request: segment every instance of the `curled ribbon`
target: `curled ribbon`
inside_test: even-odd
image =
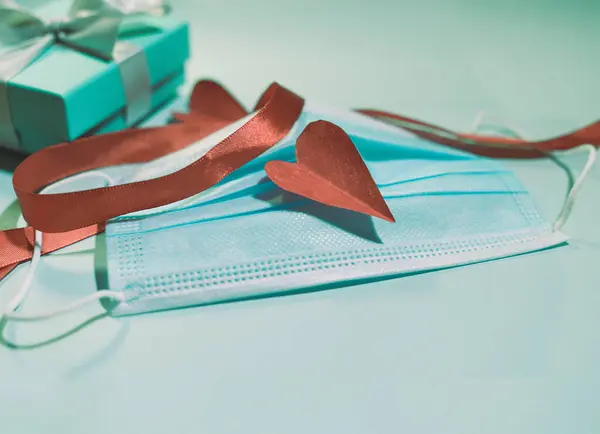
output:
[[[116,216],[175,202],[197,194],[214,185],[230,173],[267,150],[286,136],[300,116],[304,103],[302,98],[274,82],[256,104],[256,114],[238,130],[220,142],[199,160],[172,174],[149,180],[77,192],[54,194],[38,194],[39,189],[58,180],[92,169],[123,164],[147,162],[176,151],[196,142],[224,126],[224,121],[209,105],[195,114],[204,117],[205,122],[187,122],[149,129],[135,129],[87,138],[46,148],[28,157],[15,171],[13,184],[26,219],[33,226],[0,232],[0,279],[22,262],[29,260],[32,255],[34,227],[45,232],[43,237],[44,255],[103,231],[105,221]],[[219,86],[212,82],[201,82],[197,87],[196,95],[204,95],[207,100],[212,99],[215,91]],[[219,101],[215,100],[215,110],[220,107]]]
[[[18,150],[19,139],[15,131],[11,115],[8,94],[8,81],[38,59],[53,45],[61,44],[106,61],[124,59],[131,56],[133,50],[117,46],[118,38],[123,31],[138,31],[155,27],[146,18],[153,16],[162,16],[170,13],[170,6],[163,0],[74,0],[67,16],[61,19],[49,21],[11,0],[0,0],[0,143]]]
[[[178,201],[204,191],[247,162],[264,152],[287,135],[300,115],[304,102],[302,98],[275,83],[261,97],[256,107],[257,113],[239,129],[219,143],[204,156],[190,165],[172,174],[144,181],[77,192],[54,194],[38,194],[40,189],[61,179],[92,169],[121,164],[147,162],[183,148],[243,117],[248,113],[235,98],[214,81],[201,81],[195,87],[191,97],[189,114],[175,114],[181,123],[150,129],[128,130],[117,133],[92,137],[44,149],[24,160],[14,173],[13,184],[24,215],[32,227],[0,231],[0,280],[20,263],[31,259],[34,228],[44,232],[44,254],[60,249],[104,230],[104,222],[113,217]],[[431,124],[391,113],[369,110],[358,110],[365,114],[400,126],[426,139],[486,156],[520,158],[538,157],[552,151],[569,149],[587,143],[600,146],[600,121],[566,135],[536,142],[456,133]]]
[[[584,144],[591,144],[597,147],[600,146],[600,120],[584,127],[563,135],[538,141],[530,141],[522,139],[463,133],[456,132],[439,126],[412,118],[385,111],[369,109],[355,109],[359,113],[400,128],[407,130],[424,139],[486,157],[499,158],[513,158],[524,159],[544,157],[548,152],[568,150]],[[173,115],[176,120],[201,124],[214,122],[219,119],[223,126],[238,120],[248,114],[235,97],[215,82],[207,81],[201,81],[195,86],[190,99],[190,113],[177,113]]]
[[[494,158],[538,158],[546,156],[550,152],[568,150],[586,144],[590,144],[596,147],[600,146],[600,120],[579,129],[563,135],[538,141],[531,141],[520,138],[514,138],[491,136],[487,136],[476,134],[459,133],[415,119],[383,111],[366,109],[359,110],[359,112],[384,122],[407,130],[424,139],[479,155]]]

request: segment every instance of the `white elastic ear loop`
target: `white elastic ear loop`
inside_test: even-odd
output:
[[[572,149],[572,151],[581,150],[588,150],[588,157],[585,166],[575,181],[566,198],[560,213],[553,226],[553,231],[559,231],[564,226],[570,215],[576,199],[585,179],[591,170],[595,163],[597,154],[597,150],[595,146],[589,144],[585,144]]]
[[[25,279],[19,290],[7,305],[4,311],[0,311],[0,319],[25,322],[30,322],[44,320],[60,316],[78,309],[83,306],[93,301],[105,298],[115,299],[120,301],[124,301],[124,295],[121,291],[101,290],[80,299],[69,305],[42,313],[32,314],[15,313],[23,304],[31,288],[37,267],[40,261],[43,245],[43,236],[42,232],[35,230],[33,255]],[[78,178],[93,175],[99,175],[107,180],[108,185],[112,185],[113,181],[109,176],[102,172],[98,171],[91,171],[78,175]],[[42,191],[46,191],[55,188],[67,180],[61,180],[47,187]]]
[[[575,202],[585,179],[595,164],[597,153],[596,147],[590,144],[585,144],[563,152],[572,152],[582,150],[588,151],[588,157],[583,169],[573,184],[564,202],[560,212],[553,225],[553,231],[556,232],[560,230],[568,220]],[[518,138],[529,140],[528,135],[524,130],[517,126],[502,123],[498,123],[501,127],[509,131]],[[485,118],[490,116],[484,112],[479,112],[476,116],[472,128],[472,132],[477,133]]]
[[[527,140],[530,140],[529,135],[521,128],[519,126],[506,121],[505,119],[501,119],[497,117],[492,116],[488,113],[484,111],[480,111],[475,117],[471,129],[472,133],[477,133],[480,129],[483,124],[486,118],[491,118],[495,120],[494,124],[498,125],[507,131],[511,132],[515,137]]]

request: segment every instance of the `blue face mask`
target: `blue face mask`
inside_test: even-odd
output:
[[[89,301],[107,298],[115,300],[110,307],[112,314],[123,315],[310,290],[361,280],[397,276],[473,263],[535,251],[565,243],[567,237],[558,231],[567,218],[579,187],[595,161],[595,148],[589,146],[589,160],[572,189],[555,224],[551,226],[539,215],[528,193],[511,172],[496,162],[422,140],[407,132],[355,113],[306,102],[303,113],[288,135],[275,146],[229,175],[220,183],[196,196],[173,204],[120,217],[107,223],[106,232],[109,289],[103,289],[72,304],[47,313],[31,315],[14,313],[24,299],[40,259],[41,233],[36,232],[36,246],[25,283],[1,318],[28,321],[49,318],[78,308]],[[309,123],[323,118],[343,128],[357,147],[397,223],[392,223],[350,211],[323,205],[281,190],[266,177],[264,166],[270,160],[295,161],[295,140]],[[109,184],[122,184],[166,175],[190,164],[246,122],[251,115],[193,145],[150,163],[118,166],[81,174],[78,181],[99,178]],[[54,192],[61,191],[60,182],[49,187]],[[79,184],[80,189],[95,186]]]
[[[111,221],[106,228],[109,287],[122,295],[111,311],[116,315],[130,314],[300,291],[357,280],[395,276],[467,264],[539,250],[563,243],[567,238],[539,216],[529,195],[512,173],[496,162],[425,141],[403,131],[357,114],[307,103],[296,126],[284,140],[264,154],[232,174],[215,187],[185,201]],[[318,119],[328,120],[342,127],[353,139],[397,222],[391,223],[353,212],[327,206],[285,192],[268,180],[263,169],[265,162],[273,159],[294,161],[294,141],[307,124]],[[144,166],[121,167],[109,176],[121,183],[150,178],[173,172],[196,159],[243,123],[245,119],[185,150]]]

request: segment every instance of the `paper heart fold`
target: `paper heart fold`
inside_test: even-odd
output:
[[[266,163],[265,168],[267,175],[276,185],[285,190],[327,205],[350,210],[380,218],[391,222],[395,220],[362,158],[350,138],[341,128],[327,121],[317,121],[308,125],[296,141],[296,164],[277,160]]]

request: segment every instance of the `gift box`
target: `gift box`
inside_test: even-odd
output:
[[[17,6],[25,14],[32,14],[43,19],[44,23],[61,23],[65,30],[55,24],[46,34],[26,41],[19,47],[39,43],[41,37],[52,39],[35,59],[7,79],[0,78],[0,100],[4,96],[6,109],[2,110],[0,101],[0,146],[26,153],[32,153],[46,146],[76,139],[87,135],[111,132],[137,125],[175,96],[177,88],[184,82],[184,64],[189,56],[189,41],[187,24],[165,16],[146,15],[138,10],[129,17],[126,12],[118,13],[103,0],[68,1],[58,0],[26,10]],[[106,41],[111,35],[102,33],[115,22],[119,24],[111,57],[104,57],[94,50],[94,43]],[[96,6],[98,21],[86,21],[64,18],[78,16],[72,12],[77,3]],[[10,61],[10,55],[18,59],[18,50],[3,51],[0,37],[0,63]],[[15,20],[11,23],[2,17],[7,11],[0,11],[0,26],[15,26]],[[73,43],[66,37],[62,39],[61,30],[66,35],[75,34],[80,38]],[[128,5],[135,5],[136,0],[131,0]]]

